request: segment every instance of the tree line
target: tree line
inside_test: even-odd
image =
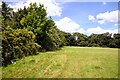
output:
[[[17,13],[16,11],[15,13],[12,8],[8,7],[8,5],[4,2],[2,2],[1,13],[3,14],[0,16],[1,28],[2,32],[0,32],[3,35],[0,38],[2,41],[2,47],[1,45],[2,53],[2,65],[6,65],[12,63],[14,60],[23,58],[23,57],[31,55],[35,55],[42,51],[51,51],[59,49],[60,47],[67,46],[87,46],[92,47],[90,46],[101,47],[105,47],[120,48],[119,44],[120,42],[120,34],[114,34],[113,38],[112,36],[113,35],[108,33],[98,34],[92,34],[89,36],[79,33],[74,33],[72,34],[64,32],[58,29],[51,17],[47,17],[46,8],[45,10],[44,5],[40,4],[38,5],[35,3],[31,3],[29,7],[25,7],[22,9],[18,9]]]
[[[103,47],[116,48],[120,48],[120,44],[119,46],[120,42],[120,34],[115,34],[113,35],[108,32],[101,34],[92,34],[89,36],[79,33],[74,33],[72,34],[68,33],[64,33],[65,35],[66,41],[67,39],[67,44],[65,45],[70,46],[76,46],[91,47]],[[76,38],[77,36],[77,40]]]

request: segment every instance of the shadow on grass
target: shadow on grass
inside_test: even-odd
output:
[[[43,50],[40,53],[42,52],[42,53],[46,53],[46,52],[56,52],[62,50],[64,47],[61,47],[55,50]],[[39,52],[38,53],[39,53]]]
[[[37,54],[30,55],[28,56],[32,56],[37,55],[43,53],[43,54],[49,52],[57,52],[63,49],[65,47],[60,47],[60,48],[56,50],[52,50],[46,51],[48,50],[43,50],[39,52],[35,53]],[[6,67],[11,64],[15,64],[16,62],[16,61],[24,59],[25,57],[29,57],[27,56],[25,56],[19,59],[14,59],[8,62],[4,65],[2,65],[2,67]]]

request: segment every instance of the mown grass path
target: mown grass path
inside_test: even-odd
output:
[[[60,50],[47,52],[41,52],[40,54],[32,56],[26,57],[25,59],[17,61],[16,64],[12,64],[6,67],[3,67],[2,70],[2,77],[5,78],[117,78],[118,76],[118,49],[108,48],[101,48],[83,47],[65,47]]]

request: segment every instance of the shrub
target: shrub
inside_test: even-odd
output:
[[[11,61],[15,59],[19,59],[25,56],[37,54],[36,53],[41,50],[41,46],[36,43],[35,42],[35,36],[32,31],[28,31],[27,29],[15,29],[15,30],[9,27],[5,30],[4,29],[2,36],[3,34],[2,45],[3,50],[2,53],[2,61],[3,65],[5,65],[11,63]]]

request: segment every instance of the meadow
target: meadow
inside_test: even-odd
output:
[[[72,47],[67,46],[55,51],[41,52],[38,54],[33,56],[29,56],[17,61],[16,60],[16,64],[11,64],[6,67],[2,67],[2,78],[118,78],[118,49],[112,48],[108,48],[90,47]]]

